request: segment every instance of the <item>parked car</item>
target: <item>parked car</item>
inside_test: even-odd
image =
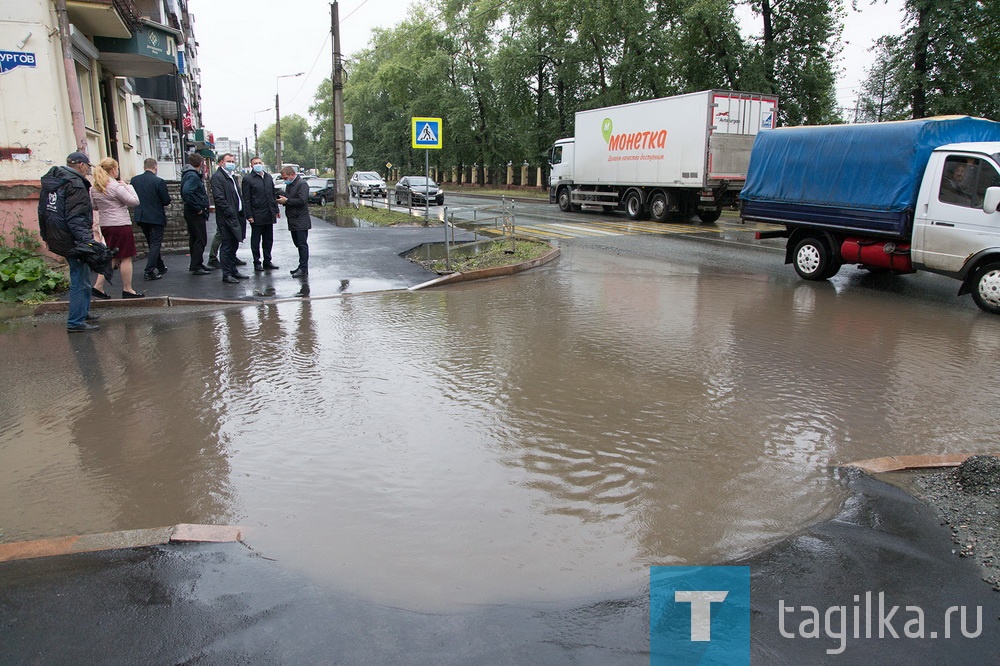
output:
[[[377,172],[367,171],[356,171],[352,176],[349,183],[349,190],[352,197],[378,196],[383,197],[386,195],[386,184],[384,180]]]
[[[443,205],[444,197],[443,192],[433,180],[422,176],[404,176],[398,181],[395,187],[395,201],[397,205],[407,204],[411,205],[418,204],[426,205],[429,201],[437,205]]]
[[[327,202],[334,199],[335,195],[335,180],[316,177],[304,178],[309,188],[309,203],[315,203],[321,206],[325,206]]]
[[[282,175],[279,171],[278,173],[273,173],[271,174],[274,184],[276,194],[284,195],[285,191],[285,187],[284,180]]]

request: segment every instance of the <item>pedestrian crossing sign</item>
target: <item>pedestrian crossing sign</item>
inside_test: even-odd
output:
[[[412,117],[411,124],[412,148],[418,149],[422,148],[427,149],[442,149],[442,118]]]

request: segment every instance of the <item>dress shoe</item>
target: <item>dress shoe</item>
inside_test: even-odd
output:
[[[280,267],[270,262],[265,262],[263,265],[264,270],[276,270],[280,268]]]
[[[220,266],[218,259],[215,257],[210,257],[207,263],[207,266],[211,268],[219,268]]]
[[[139,292],[129,292],[123,291],[122,296],[123,299],[131,299],[144,298],[146,294]]]
[[[207,275],[211,273],[211,271],[199,267],[199,268],[189,270],[190,273],[194,275]]]
[[[264,269],[263,265],[259,262],[254,262],[254,271],[257,272],[262,272],[265,270]]]
[[[236,272],[232,276],[239,280],[247,280],[251,278],[249,277],[251,276]]]
[[[290,272],[292,277],[302,277],[308,275],[308,269],[298,268]]]
[[[247,262],[238,258],[236,258],[235,262],[235,266],[236,265],[240,266],[247,265]]]
[[[96,321],[100,319],[100,315],[96,313],[88,313],[86,317],[87,322],[88,321]]]
[[[73,325],[68,325],[66,329],[70,332],[77,332],[94,331],[99,329],[99,326],[95,324],[89,324],[84,322],[79,324]]]
[[[239,280],[235,277],[227,275],[222,278],[223,283],[231,284],[235,284],[239,283]]]
[[[105,292],[92,287],[91,293],[92,297],[105,300],[112,298]]]
[[[161,279],[161,275],[155,272],[145,273],[144,272],[143,277],[144,280],[149,281]]]
[[[211,266],[204,264],[203,264],[199,267],[203,270],[210,272],[216,270],[216,267]]]

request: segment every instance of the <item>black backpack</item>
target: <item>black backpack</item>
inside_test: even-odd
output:
[[[75,245],[75,240],[69,228],[66,216],[66,203],[68,178],[60,172],[59,167],[54,167],[41,178],[41,188],[38,207],[38,217],[39,231],[42,238],[53,252],[65,256],[65,252]]]

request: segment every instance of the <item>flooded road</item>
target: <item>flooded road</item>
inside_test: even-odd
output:
[[[747,271],[570,245],[558,261],[516,277],[411,293],[397,292],[203,312],[105,314],[99,334],[68,337],[61,318],[0,333],[0,367],[4,368],[0,421],[0,539],[7,541],[194,522],[243,525],[246,543],[259,554],[307,573],[315,580],[385,604],[412,609],[452,610],[472,604],[547,602],[604,598],[644,590],[649,564],[715,563],[754,551],[834,511],[844,495],[831,465],[880,455],[980,451],[1000,441],[995,360],[1000,352],[1000,321],[975,311],[852,288],[799,282],[779,268],[770,275],[755,254],[746,256]]]

